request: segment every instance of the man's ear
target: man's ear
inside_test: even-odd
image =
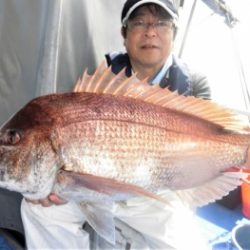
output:
[[[126,27],[122,26],[121,29],[121,34],[124,39],[126,38],[126,35],[127,31]]]
[[[121,29],[121,34],[123,38],[123,45],[126,46],[125,42],[126,43],[125,39],[126,41],[126,37],[127,33],[126,35],[127,32],[126,27],[122,26]]]
[[[174,41],[177,35],[178,30],[176,25],[174,25],[173,30],[173,39]]]

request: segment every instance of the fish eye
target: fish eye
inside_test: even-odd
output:
[[[6,137],[5,139],[6,143],[13,145],[18,143],[20,141],[21,137],[18,131],[17,131],[13,129],[9,129],[11,130],[7,130],[6,133]]]

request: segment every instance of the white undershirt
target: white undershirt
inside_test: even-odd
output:
[[[162,67],[154,77],[151,81],[150,79],[149,82],[153,85],[159,84],[164,77],[168,74],[168,71],[171,66],[173,63],[173,56],[171,53],[170,55],[167,59],[165,63]],[[132,69],[132,74],[134,74],[134,72],[132,68],[131,71]]]
[[[168,72],[169,69],[173,62],[173,58],[172,54],[170,54],[162,68],[160,70],[150,82],[152,83],[150,84],[159,84],[164,77],[165,77]]]

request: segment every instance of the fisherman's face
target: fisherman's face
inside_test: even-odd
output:
[[[169,56],[172,50],[173,46],[174,29],[172,21],[168,18],[161,16],[154,11],[154,5],[150,5],[150,10],[148,6],[144,6],[140,7],[136,10],[136,14],[128,21],[126,33],[124,36],[124,44],[129,55],[132,65],[135,64],[145,67],[149,67],[160,68],[164,64],[166,60]]]

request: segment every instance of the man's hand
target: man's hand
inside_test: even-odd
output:
[[[51,193],[48,197],[44,199],[34,200],[28,199],[26,198],[27,201],[33,204],[39,204],[45,207],[48,207],[54,205],[61,205],[67,203],[67,201],[65,200],[53,193]]]

